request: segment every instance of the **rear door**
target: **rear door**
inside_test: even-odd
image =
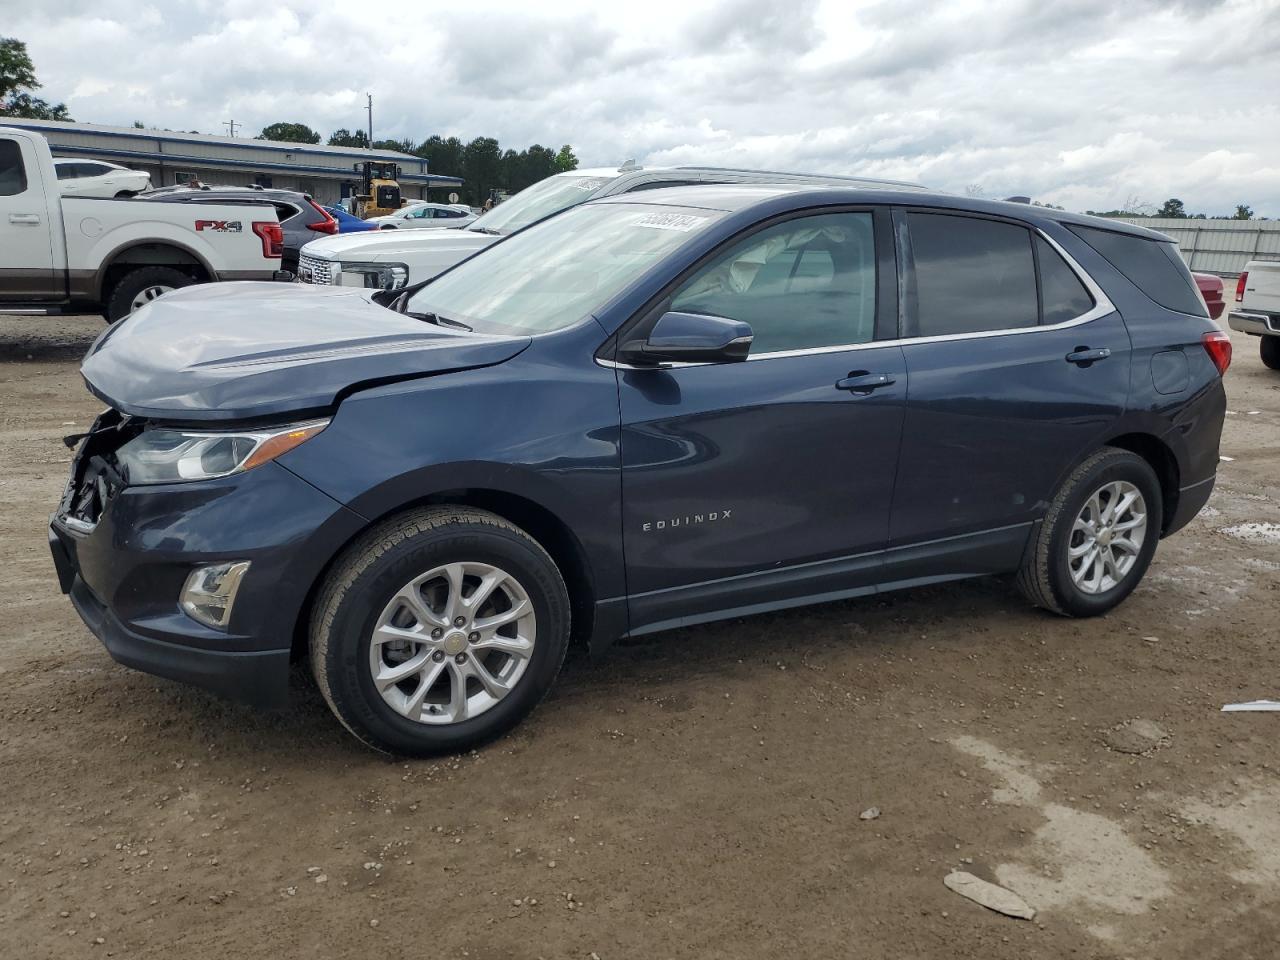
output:
[[[50,222],[49,205],[36,152],[31,142],[27,139],[0,136],[0,301],[40,301],[61,298],[63,285],[54,270],[52,232],[56,226]],[[46,186],[56,199],[59,194],[55,182]]]
[[[903,348],[910,386],[890,527],[889,579],[909,581],[938,572],[990,572],[1016,567],[1032,521],[1042,514],[1063,472],[1100,441],[1125,409],[1129,385],[1130,340],[1122,319],[1104,295],[1055,243],[1021,222],[950,213],[894,211],[905,262]],[[965,556],[960,570],[954,557]]]
[[[755,338],[747,361],[620,370],[624,539],[632,632],[714,617],[728,610],[769,609],[800,597],[834,596],[872,589],[885,540],[906,388],[901,347],[875,342],[896,315],[895,274],[889,211],[852,210],[791,218],[729,242],[666,295],[649,316],[672,310],[730,317],[751,324]]]

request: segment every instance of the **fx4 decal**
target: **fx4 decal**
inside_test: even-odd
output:
[[[237,233],[242,232],[242,223],[238,221],[198,220],[195,223],[195,231],[200,232],[206,230],[210,230],[216,232],[233,232]]]

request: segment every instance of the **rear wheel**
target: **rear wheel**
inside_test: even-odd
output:
[[[1271,370],[1280,370],[1280,336],[1261,336],[1260,341],[1260,354],[1263,364]]]
[[[150,266],[133,269],[119,278],[106,299],[106,317],[109,322],[114,323],[166,293],[195,282],[191,277],[172,267]]]
[[[1104,614],[1124,600],[1142,579],[1155,551],[1162,524],[1163,504],[1159,482],[1149,463],[1131,452],[1110,447],[1100,450],[1078,466],[1059,489],[1037,533],[1032,552],[1018,575],[1018,585],[1026,597],[1037,605],[1066,616],[1080,617]]]
[[[563,580],[551,557],[528,534],[493,514],[468,508],[435,507],[408,512],[376,527],[354,544],[326,580],[313,611],[310,644],[312,673],[332,711],[355,736],[376,749],[404,755],[424,755],[465,750],[503,734],[526,716],[549,690],[563,662],[569,639],[569,601]]]

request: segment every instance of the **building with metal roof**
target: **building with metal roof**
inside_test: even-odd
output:
[[[55,157],[94,158],[150,172],[154,187],[184,184],[196,179],[209,184],[237,186],[259,185],[306,192],[327,205],[358,191],[362,176],[353,167],[368,160],[393,161],[399,165],[402,194],[409,198],[426,198],[428,189],[437,190],[435,198],[444,199],[440,192],[454,190],[463,182],[460,178],[430,172],[426,159],[397,151],[318,145],[61,121],[32,120],[4,117],[3,124],[44,134]]]

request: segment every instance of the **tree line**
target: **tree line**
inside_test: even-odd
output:
[[[1124,203],[1123,208],[1107,211],[1084,211],[1088,214],[1107,217],[1158,218],[1210,220],[1238,220],[1245,221],[1254,219],[1254,212],[1249,204],[1237,204],[1234,214],[1220,214],[1210,215],[1188,212],[1183,201],[1177,198],[1170,198],[1158,207],[1141,201],[1135,197],[1131,197]]]
[[[429,172],[463,178],[464,183],[458,191],[465,203],[480,206],[496,189],[514,193],[553,174],[577,168],[578,161],[570,144],[563,145],[559,150],[535,144],[521,150],[503,149],[496,138],[479,137],[465,143],[458,138],[433,135],[422,141],[384,139],[372,141],[372,148],[410,154],[427,160]],[[303,123],[279,122],[265,126],[255,139],[314,144],[321,143],[322,135]],[[371,145],[366,131],[342,128],[333,132],[327,140],[328,145],[364,149]]]

